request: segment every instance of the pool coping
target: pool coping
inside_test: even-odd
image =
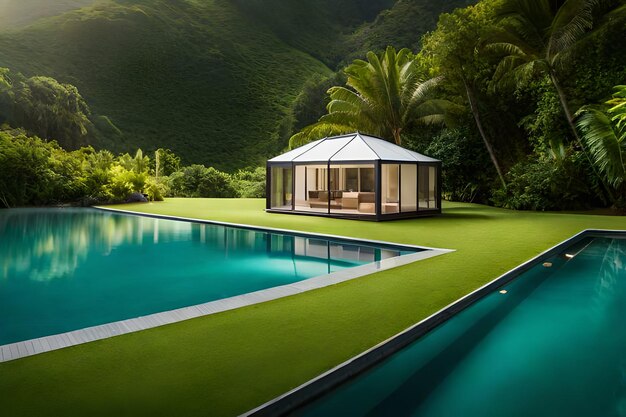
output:
[[[320,397],[345,382],[377,364],[407,346],[438,326],[496,289],[507,284],[520,275],[541,262],[561,252],[565,249],[589,237],[615,237],[626,238],[626,230],[586,229],[546,250],[450,304],[431,315],[369,349],[357,355],[287,392],[263,404],[240,415],[240,417],[251,417],[282,416]]]
[[[452,252],[453,250],[341,236],[248,225],[174,216],[149,214],[103,207],[95,207],[95,209],[124,214],[168,220],[174,220],[239,228],[260,231],[275,232],[291,235],[387,246],[391,248],[422,249],[418,252],[373,262],[331,273],[310,278],[292,283],[198,304],[84,328],[62,333],[0,345],[0,363],[18,359],[63,348],[130,333],[231,310],[302,293],[358,278],[363,276]]]

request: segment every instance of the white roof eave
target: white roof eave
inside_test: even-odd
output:
[[[439,160],[408,150],[385,140],[356,132],[358,133],[324,138],[299,147],[269,160],[268,163],[313,163],[326,164],[330,162],[335,163],[345,163],[357,161],[380,161],[407,162],[411,163],[418,162],[440,162]]]

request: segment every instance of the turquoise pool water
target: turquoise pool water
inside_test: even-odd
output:
[[[225,298],[298,281],[385,259],[418,251],[383,245],[357,244],[353,242],[265,232],[239,228],[111,213],[93,209],[20,209],[0,210],[0,345],[69,331]]]
[[[306,407],[292,414],[300,416],[395,416],[470,417],[626,416],[626,239],[594,238],[582,243],[589,245],[571,259],[564,253],[551,259],[552,267],[536,266],[504,287],[505,295],[496,290],[394,355]]]

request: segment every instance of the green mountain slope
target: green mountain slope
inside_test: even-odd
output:
[[[308,0],[304,1],[282,0],[232,0],[243,14],[265,26],[267,30],[273,33],[284,42],[319,59],[333,68],[343,58],[345,37],[351,34],[356,27],[364,23],[373,21],[381,11],[390,8],[394,5],[395,0]]]
[[[346,48],[344,52],[345,59],[349,61],[364,54],[369,50],[382,51],[389,45],[399,48],[407,47],[416,52],[420,47],[421,37],[427,32],[435,29],[440,14],[450,12],[454,9],[476,3],[479,0],[397,0],[392,8],[381,12],[373,22],[363,25],[346,40]]]
[[[68,11],[87,6],[93,4],[96,0],[0,0],[0,30],[5,29],[15,29],[33,23],[39,19],[58,15]]]
[[[148,152],[160,147],[170,148],[182,157],[185,163],[202,163],[226,170],[258,164],[283,149],[287,142],[289,126],[284,123],[294,100],[307,80],[331,74],[337,63],[391,43],[398,46],[412,46],[426,29],[433,27],[438,13],[468,1],[452,0],[433,2],[425,0],[219,0],[99,0],[60,0],[53,2],[38,0],[0,0],[0,6],[22,19],[19,28],[0,32],[0,65],[27,76],[46,75],[77,86],[95,114],[107,116],[123,133],[122,137],[112,135],[94,144],[118,152],[141,148]],[[91,3],[89,7],[58,14]],[[381,11],[391,6],[391,10],[376,18]]]
[[[315,74],[330,74],[329,69],[316,59],[288,45],[266,28],[266,23],[254,20],[239,11],[239,7],[226,0],[200,1],[108,1],[35,24],[19,31],[0,34],[0,64],[27,75],[44,74],[76,85],[96,113],[107,115],[125,134],[124,142],[101,144],[118,152],[139,146],[147,150],[162,146],[171,148],[188,162],[208,163],[222,169],[232,169],[261,162],[265,157],[282,149],[285,143],[280,141],[278,127],[288,107],[306,80]]]

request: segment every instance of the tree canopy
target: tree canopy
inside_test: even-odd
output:
[[[357,60],[343,70],[347,76],[346,87],[340,86],[331,87],[328,91],[331,100],[327,107],[328,113],[320,118],[318,122],[306,127],[290,139],[290,146],[295,147],[321,137],[353,131],[359,131],[394,140],[396,144],[402,144],[402,132],[410,123],[436,124],[444,122],[447,113],[453,106],[448,100],[437,98],[436,89],[442,79],[439,77],[423,80],[415,56],[407,48],[396,51],[393,47],[389,47],[380,56],[372,52],[367,53],[367,61]]]
[[[11,76],[7,68],[0,68],[0,120],[25,129],[29,132],[42,138],[56,140],[64,146],[70,149],[75,149],[87,144],[86,138],[89,130],[92,125],[89,117],[91,112],[87,104],[75,86],[68,84],[63,84],[52,78],[43,76],[37,76],[26,78],[19,74]]]

